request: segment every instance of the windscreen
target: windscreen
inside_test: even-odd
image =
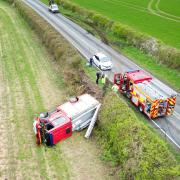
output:
[[[57,8],[57,5],[52,5],[52,8]]]
[[[100,60],[103,62],[109,62],[111,60],[107,57],[104,57]]]
[[[63,117],[59,117],[57,118],[52,120],[52,124],[55,126],[57,126],[65,122],[66,121],[66,117],[61,116]]]

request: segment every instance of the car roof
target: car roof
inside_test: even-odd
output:
[[[97,52],[99,53],[94,54],[100,58],[108,57],[106,55],[101,52]]]

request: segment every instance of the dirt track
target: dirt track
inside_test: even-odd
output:
[[[38,148],[35,143],[34,136],[32,129],[32,120],[35,113],[46,109],[50,109],[63,102],[65,95],[63,82],[57,80],[60,78],[56,71],[57,66],[53,60],[42,47],[36,36],[32,33],[27,24],[18,16],[14,10],[6,4],[0,1],[0,126],[1,130],[0,143],[0,179],[54,179],[83,179],[87,176],[87,179],[109,179],[107,167],[106,168],[98,158],[98,151],[95,145],[84,140],[81,135],[75,143],[76,137],[62,143],[62,149],[60,142],[55,148]],[[90,155],[86,156],[87,151]]]

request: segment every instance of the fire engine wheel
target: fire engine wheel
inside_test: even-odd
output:
[[[40,145],[40,140],[36,135],[36,144],[39,145]]]
[[[142,105],[139,105],[139,111],[142,112],[143,112],[143,108]]]

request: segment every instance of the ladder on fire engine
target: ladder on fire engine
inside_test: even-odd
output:
[[[91,134],[95,124],[97,118],[98,112],[101,106],[101,105],[100,103],[97,107],[95,112],[93,116],[89,126],[86,132],[85,137],[85,138],[89,138]]]

